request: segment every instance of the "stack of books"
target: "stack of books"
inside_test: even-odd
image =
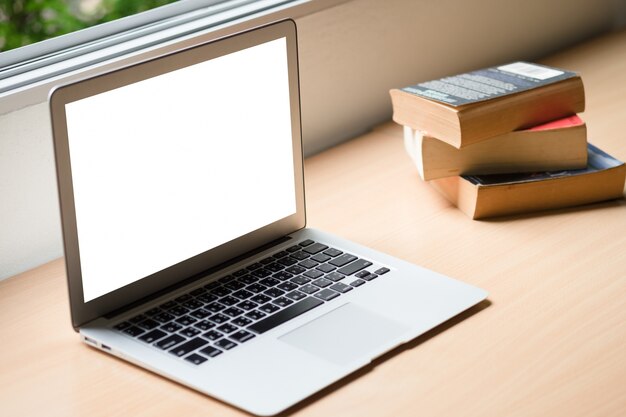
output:
[[[626,175],[626,165],[588,142],[586,125],[579,115],[585,108],[584,87],[580,76],[574,72],[525,62],[517,62],[426,82],[391,91],[394,121],[404,126],[405,148],[416,164],[420,176],[473,219],[579,205],[622,197]]]

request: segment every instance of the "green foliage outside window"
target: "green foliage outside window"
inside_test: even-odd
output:
[[[32,0],[0,0],[0,51],[5,51],[71,32],[131,15],[170,3],[177,0]]]

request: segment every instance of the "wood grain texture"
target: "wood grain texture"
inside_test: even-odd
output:
[[[578,417],[623,417],[626,413],[626,203],[622,200],[579,208],[482,221],[471,221],[421,180],[403,148],[401,127],[389,123],[359,138],[306,160],[308,225],[323,229],[489,290],[489,302],[391,353],[286,413],[301,416],[351,416]],[[0,416],[239,416],[245,413],[81,344],[70,326],[63,263],[59,260],[0,283]],[[547,64],[582,71],[588,102],[585,117],[593,143],[622,160],[626,159],[623,123],[626,117],[626,32],[603,38],[546,60]]]

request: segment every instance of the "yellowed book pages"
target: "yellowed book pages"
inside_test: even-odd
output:
[[[441,178],[428,182],[436,189],[472,219],[476,219],[574,206],[618,198],[623,198],[624,187],[626,176],[626,165],[588,143],[589,160],[587,168],[580,170],[571,170],[559,172],[509,175],[474,176],[460,176]]]
[[[459,149],[428,135],[407,126],[404,127],[404,138],[407,151],[414,161],[422,179],[427,180],[460,175],[475,175],[567,170],[584,168],[587,163],[587,132],[585,123],[576,115],[530,129],[511,132]]]

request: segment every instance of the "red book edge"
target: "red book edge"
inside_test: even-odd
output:
[[[535,126],[531,128],[524,130],[533,131],[538,131],[549,130],[579,126],[585,123],[578,115],[573,115],[568,117],[556,120],[550,122]]]

